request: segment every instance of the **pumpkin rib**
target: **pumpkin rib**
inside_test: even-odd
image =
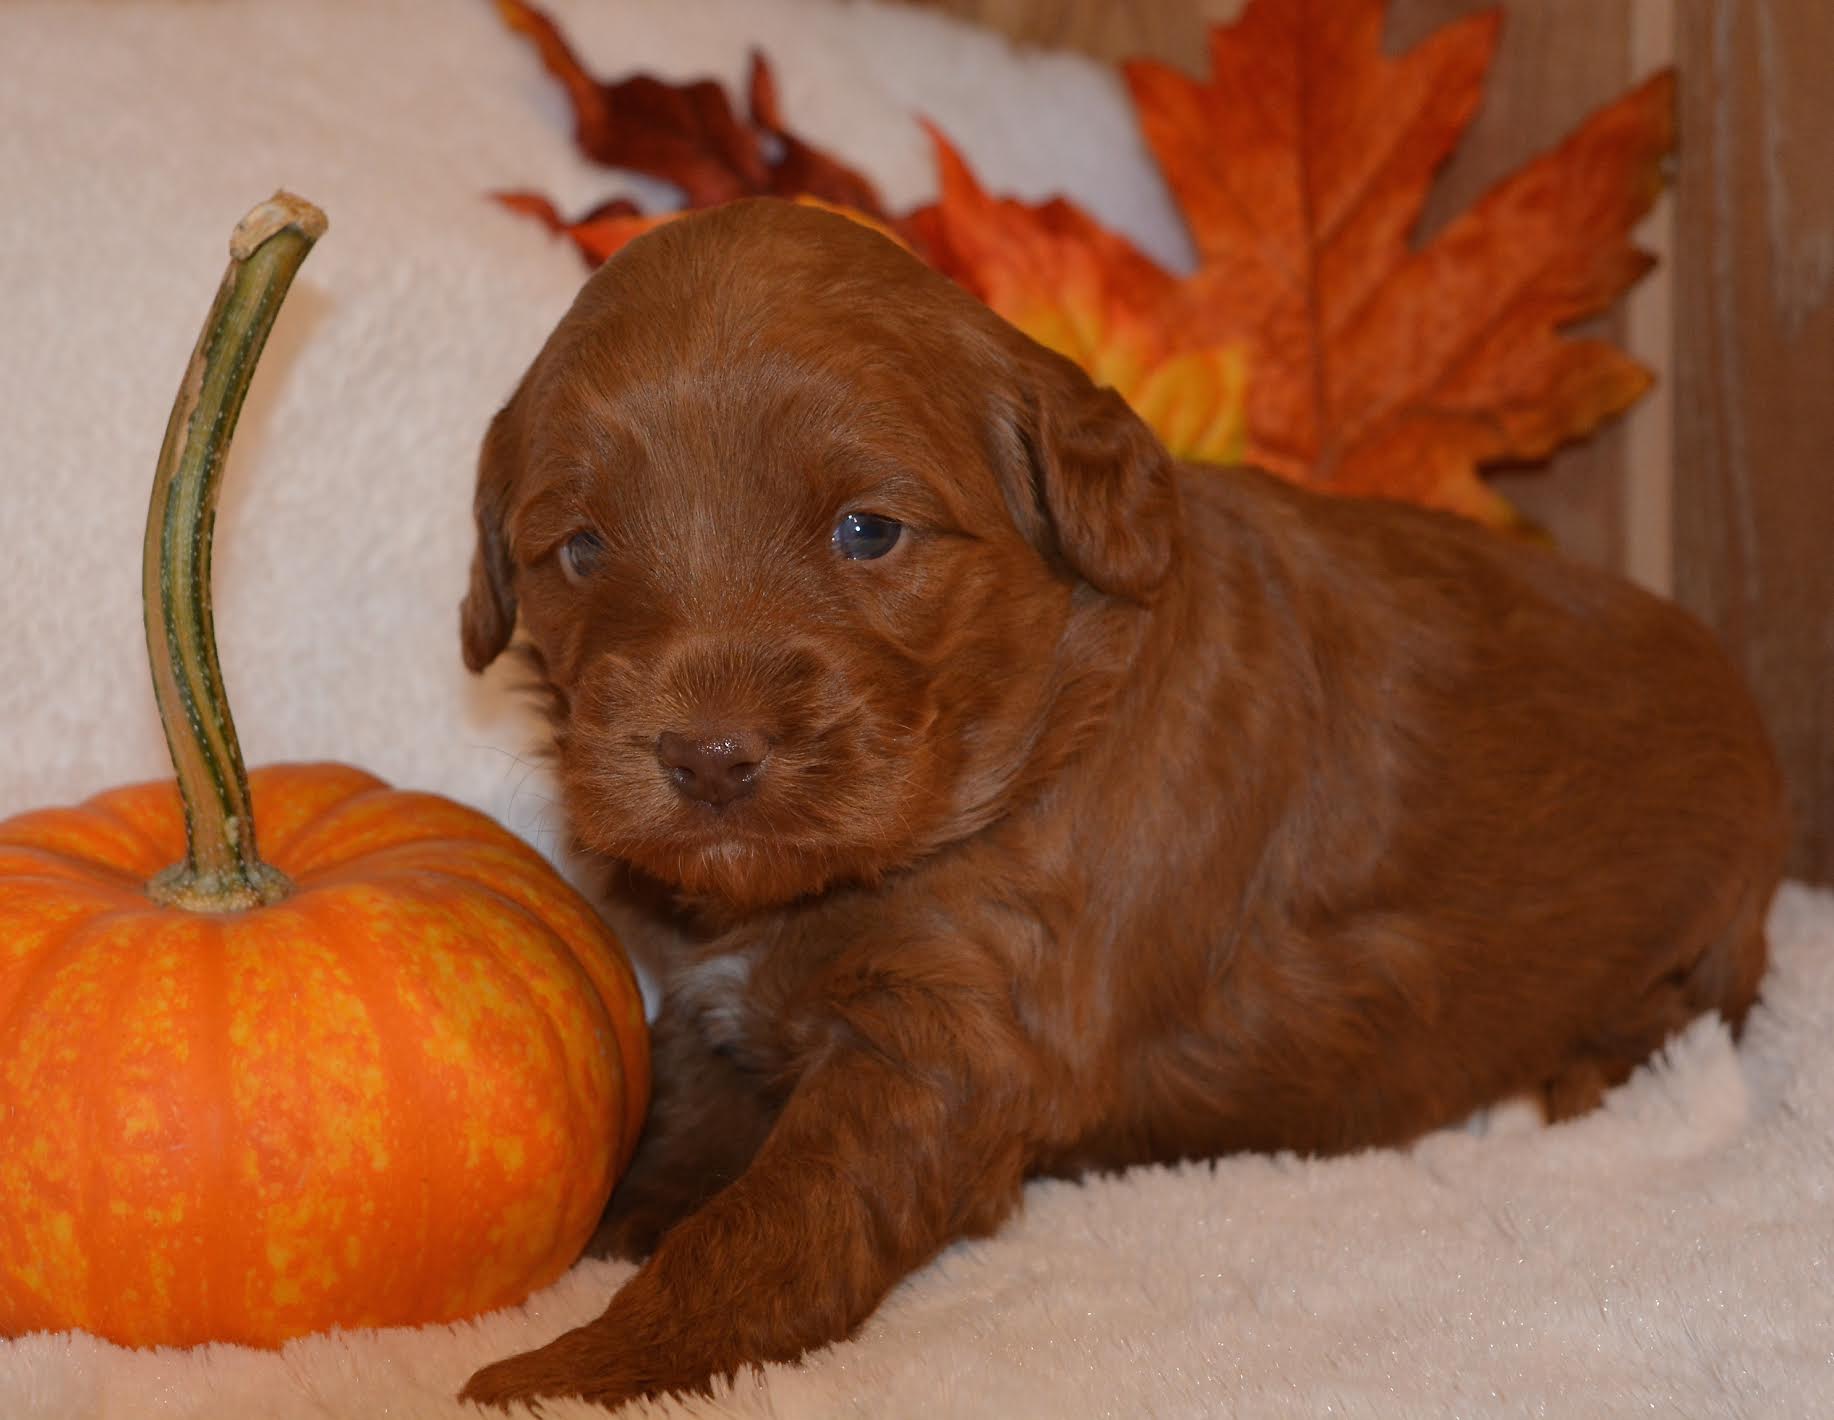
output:
[[[284,852],[304,833],[311,830],[322,815],[353,795],[389,787],[369,772],[330,761],[299,761],[268,765],[248,771],[251,802],[261,843]]]
[[[350,792],[341,797],[331,799],[311,814],[302,818],[272,840],[264,851],[276,857],[293,854],[300,842],[321,830],[326,822],[354,802],[398,792],[384,782],[366,774],[361,777],[369,782],[353,784]],[[308,773],[323,766],[275,766],[253,772],[255,776],[272,775],[283,769]]]
[[[393,1288],[377,1299],[371,1313],[382,1318],[379,1324],[396,1324],[409,1314],[425,1314],[425,1305],[416,1308],[407,1284],[423,1279],[428,1270],[434,1235],[431,1185],[437,1162],[430,1127],[415,1127],[440,1117],[442,1101],[436,1100],[429,1086],[424,1054],[400,996],[406,972],[395,958],[385,952],[377,954],[388,967],[388,981],[379,981],[375,971],[352,970],[349,974],[353,993],[375,1031],[387,1097],[396,1102],[396,1126],[389,1133],[389,1148],[417,1162],[413,1172],[419,1196],[411,1206],[392,1209],[395,1219],[405,1218],[412,1235],[412,1248],[401,1238],[402,1265],[394,1269]],[[367,924],[362,905],[334,893],[318,894],[306,888],[291,902],[296,910],[321,921],[329,917],[340,925],[335,940],[350,940],[363,934]],[[389,1170],[398,1203],[401,1180],[409,1176],[402,1168]]]
[[[385,785],[334,802],[321,817],[316,818],[285,847],[289,874],[297,879],[329,873],[348,864],[370,860],[383,853],[412,844],[453,842],[533,852],[484,815],[433,795],[393,789]],[[455,808],[463,811],[439,823],[426,825],[424,832],[378,847],[362,845],[353,852],[339,840],[347,828],[346,816],[376,796],[389,796],[397,817],[412,820],[417,805],[438,806],[445,815]]]
[[[415,876],[436,876],[451,882],[488,889],[494,898],[513,905],[572,947],[571,923],[554,919],[543,911],[543,879],[553,880],[554,868],[520,844],[483,843],[481,848],[471,842],[432,837],[399,842],[369,852],[348,867],[333,867],[311,877],[314,885],[377,876],[380,869]],[[609,927],[591,904],[569,888],[582,926],[610,936]],[[464,848],[465,872],[453,867],[454,847]],[[554,889],[549,885],[547,897],[551,902]],[[499,858],[492,854],[497,848],[504,850]],[[617,960],[616,954],[605,952],[609,959]]]
[[[219,1156],[229,1127],[226,1087],[231,1060],[226,1013],[227,953],[222,932],[198,934],[194,918],[187,914],[166,918],[172,946],[182,954],[185,992],[180,998],[187,1027],[183,1032],[185,1077],[174,1086],[185,1093],[192,1127]],[[173,1307],[167,1335],[186,1318],[192,1319],[192,1340],[208,1334],[202,1320],[211,1316],[212,1282],[208,1265],[200,1264],[175,1271]],[[224,1215],[228,1171],[199,1171],[193,1190],[199,1212],[216,1213],[215,1226],[227,1230],[239,1222]],[[223,1023],[220,1031],[212,1028],[214,1021]]]
[[[164,781],[117,787],[94,795],[76,807],[76,812],[98,821],[115,833],[114,864],[130,872],[149,864],[148,874],[178,860],[186,851],[182,804],[175,785]]]
[[[88,1166],[79,1184],[83,1223],[81,1235],[91,1239],[111,1237],[114,1232],[108,1212],[109,1187],[106,1173],[113,1156],[105,1144],[106,1121],[102,1118],[102,1093],[92,1089],[84,1092],[83,1125]],[[124,1003],[136,996],[159,936],[157,932],[120,933],[130,956],[126,963],[112,968],[101,1019],[106,1023],[119,1023]],[[120,1296],[104,1286],[104,1269],[90,1266],[87,1278],[87,1314],[108,1331],[117,1330],[120,1319],[117,1308]],[[97,1078],[119,1078],[119,1058],[125,1048],[126,1033],[116,1030],[108,1032],[104,1059],[97,1061]]]
[[[70,926],[66,934],[46,943],[38,955],[28,963],[10,1000],[0,1002],[0,1061],[12,1062],[18,1058],[18,1049],[28,1022],[48,995],[56,978],[82,954],[91,939],[106,925],[129,915],[125,910],[101,914]],[[86,1293],[91,1289],[96,1269],[85,1256],[84,1276]],[[31,1255],[31,1247],[21,1238],[20,1256]],[[80,1196],[83,1182],[77,1179],[75,1192]]]
[[[234,1176],[234,1162],[223,1140],[240,1132],[234,1106],[233,1079],[237,1054],[231,1031],[228,935],[220,917],[195,914],[199,935],[190,948],[199,956],[202,1017],[212,1027],[200,1033],[206,1098],[215,1104],[211,1144],[216,1165],[203,1189],[207,1208],[216,1215],[213,1225],[233,1239],[245,1262],[239,1267],[233,1255],[226,1261],[220,1253],[203,1267],[198,1289],[202,1302],[200,1313],[212,1320],[203,1333],[236,1340],[235,1324],[224,1305],[221,1283],[245,1269],[253,1250],[246,1244],[254,1232],[241,1217],[231,1216],[231,1205],[240,1199]]]
[[[382,847],[364,849],[360,856],[303,870],[300,879],[313,885],[372,880],[386,871],[407,876],[433,872],[460,882],[492,886],[501,897],[503,890],[495,885],[500,876],[534,877],[546,866],[532,865],[519,855],[507,852],[500,857],[491,856],[495,849],[508,847],[491,841],[456,839],[442,833],[398,841]],[[453,858],[462,856],[467,871],[455,872],[451,866]],[[539,894],[528,895],[538,901]]]
[[[576,951],[571,952],[590,990],[605,1012],[608,1028],[609,1053],[615,1057],[619,1091],[619,1150],[614,1174],[621,1175],[634,1154],[645,1111],[649,1084],[640,1078],[628,1024],[613,1014],[613,1005]],[[523,895],[513,895],[503,883],[493,879],[486,884],[497,898],[508,901],[567,941],[566,935],[530,904],[539,901],[539,877],[554,870],[530,848],[518,841],[511,845],[523,851],[507,855],[503,866],[517,875],[515,882]],[[441,861],[440,839],[407,840],[375,851],[363,860],[365,866],[383,864],[417,874],[440,875],[465,884],[484,882],[455,873]],[[647,1043],[647,1024],[640,985],[621,951],[600,953],[608,970],[637,1007],[636,1015]],[[588,901],[576,894],[581,915],[591,925],[609,934],[610,929]],[[315,883],[345,880],[341,871],[334,870],[326,876],[315,879]]]
[[[32,987],[40,984],[68,962],[89,932],[120,918],[140,915],[140,909],[130,906],[121,906],[69,924],[67,937],[55,943],[48,942],[21,974],[17,988],[9,997],[0,994],[0,1061],[13,1060],[19,1035],[9,1029],[16,1019],[22,1024],[27,1014],[20,1009]]]
[[[0,867],[0,874],[9,880],[38,877],[65,883],[74,882],[92,886],[98,876],[105,876],[148,906],[152,905],[144,892],[145,877],[109,859],[77,855],[63,849],[17,840],[0,842],[0,853],[24,855],[49,871],[37,873],[16,873]]]
[[[120,808],[117,795],[103,794],[92,797],[83,807],[90,812],[124,830],[128,837],[141,845],[145,850],[146,859],[150,866],[148,872],[157,872],[166,865],[169,848],[154,839],[141,824],[128,817]],[[124,865],[123,871],[129,871]]]
[[[43,890],[45,897],[92,901],[109,912],[134,912],[144,910],[153,906],[140,891],[137,879],[121,883],[98,881],[95,873],[73,869],[66,874],[51,872],[13,873],[0,864],[0,885],[33,887]]]
[[[464,877],[448,868],[432,865],[416,865],[416,875],[442,880],[468,893],[482,891],[524,920],[535,924],[565,947],[564,958],[595,1007],[607,1038],[615,1038],[615,1026],[609,1004],[603,999],[590,975],[580,961],[575,945],[561,934],[552,922],[531,908],[524,900],[506,893],[497,884]],[[540,1008],[539,1000],[494,940],[486,939],[485,945],[501,969],[515,982],[525,998],[533,1003],[560,1058],[566,1058],[565,1046],[548,1013]],[[621,1053],[603,1051],[616,1076],[615,1096],[623,1113],[625,1071]],[[590,1128],[590,1122],[579,1118],[576,1109],[573,1124]]]
[[[26,853],[31,859],[79,870],[84,877],[94,877],[95,873],[103,873],[134,885],[134,891],[143,897],[148,876],[122,862],[117,842],[44,842],[33,835],[10,834],[0,840],[0,848],[9,853]],[[33,828],[52,821],[50,815],[29,815],[26,821]],[[39,818],[39,824],[31,824],[32,818]]]
[[[543,1003],[517,969],[511,956],[490,936],[480,933],[476,938],[493,961],[499,975],[507,979],[540,1022],[552,1059],[557,1063],[567,1102],[567,1124],[570,1142],[594,1136],[593,1122],[585,1118],[586,1102],[576,1089],[569,1069],[572,1053]],[[566,947],[562,957],[595,1013],[604,1039],[614,1039],[610,1011],[575,954],[572,943],[561,937],[550,922],[491,885],[437,867],[421,869],[416,878],[437,879],[457,888],[462,898],[485,894]],[[624,1073],[622,1060],[614,1050],[600,1051],[614,1077],[609,1094],[617,1103],[621,1138],[624,1107]],[[567,1220],[563,1209],[555,1209],[552,1234],[544,1254],[550,1264],[560,1254]],[[418,880],[414,885],[415,895],[437,907],[444,904],[423,894]],[[606,1180],[613,1180],[614,1159],[605,1160]],[[562,1271],[575,1259],[567,1258],[559,1263]]]

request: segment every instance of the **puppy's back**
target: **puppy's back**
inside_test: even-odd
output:
[[[1779,772],[1750,695],[1708,631],[1679,608],[1621,581],[1450,517],[1398,504],[1323,498],[1251,472],[1186,471],[1185,688],[1154,703],[1190,707],[1193,722],[1165,729],[1170,738],[1215,746],[1197,783],[1216,796],[1158,827],[1167,838],[1214,825],[1185,851],[1212,864],[1197,906],[1215,915],[1201,965],[1205,1038],[1222,1042],[1207,1061],[1177,1060],[1179,1089],[1240,1091],[1234,1117],[1181,1153],[1250,1146],[1325,1150],[1406,1139],[1511,1092],[1541,1090],[1553,1117],[1586,1108],[1695,1014],[1717,1009],[1736,1027],[1751,1004],[1764,963],[1763,916],[1780,874],[1787,832]],[[1176,940],[1202,939],[1202,923],[1160,920],[1146,930]],[[1243,841],[1267,834],[1249,870],[1237,870]]]

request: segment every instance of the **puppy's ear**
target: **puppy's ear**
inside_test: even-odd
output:
[[[1000,469],[1007,501],[1020,530],[1048,556],[1053,552],[1081,578],[1102,592],[1137,601],[1147,600],[1169,574],[1180,508],[1173,463],[1153,433],[1114,390],[1096,385],[1074,363],[1026,340],[1008,408],[1009,447]]]
[[[472,672],[481,672],[504,650],[512,636],[516,617],[516,600],[505,526],[519,456],[511,403],[494,415],[481,446],[474,506],[477,540],[471,564],[468,591],[460,607],[461,641],[465,664]]]

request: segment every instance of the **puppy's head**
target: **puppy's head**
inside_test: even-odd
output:
[[[507,646],[519,615],[554,699],[562,782],[582,845],[739,909],[778,903],[845,880],[873,880],[987,824],[1068,750],[1116,656],[1107,627],[1153,597],[1176,556],[1178,509],[1172,470],[1160,445],[1118,397],[1017,332],[888,239],[841,217],[766,199],[682,218],[630,245],[589,281],[484,439],[476,499],[478,544],[461,622],[466,664],[479,671]]]

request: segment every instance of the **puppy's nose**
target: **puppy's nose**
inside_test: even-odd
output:
[[[769,749],[764,736],[755,730],[741,729],[702,735],[688,735],[665,730],[658,738],[657,755],[668,776],[683,795],[719,807],[753,793]]]

